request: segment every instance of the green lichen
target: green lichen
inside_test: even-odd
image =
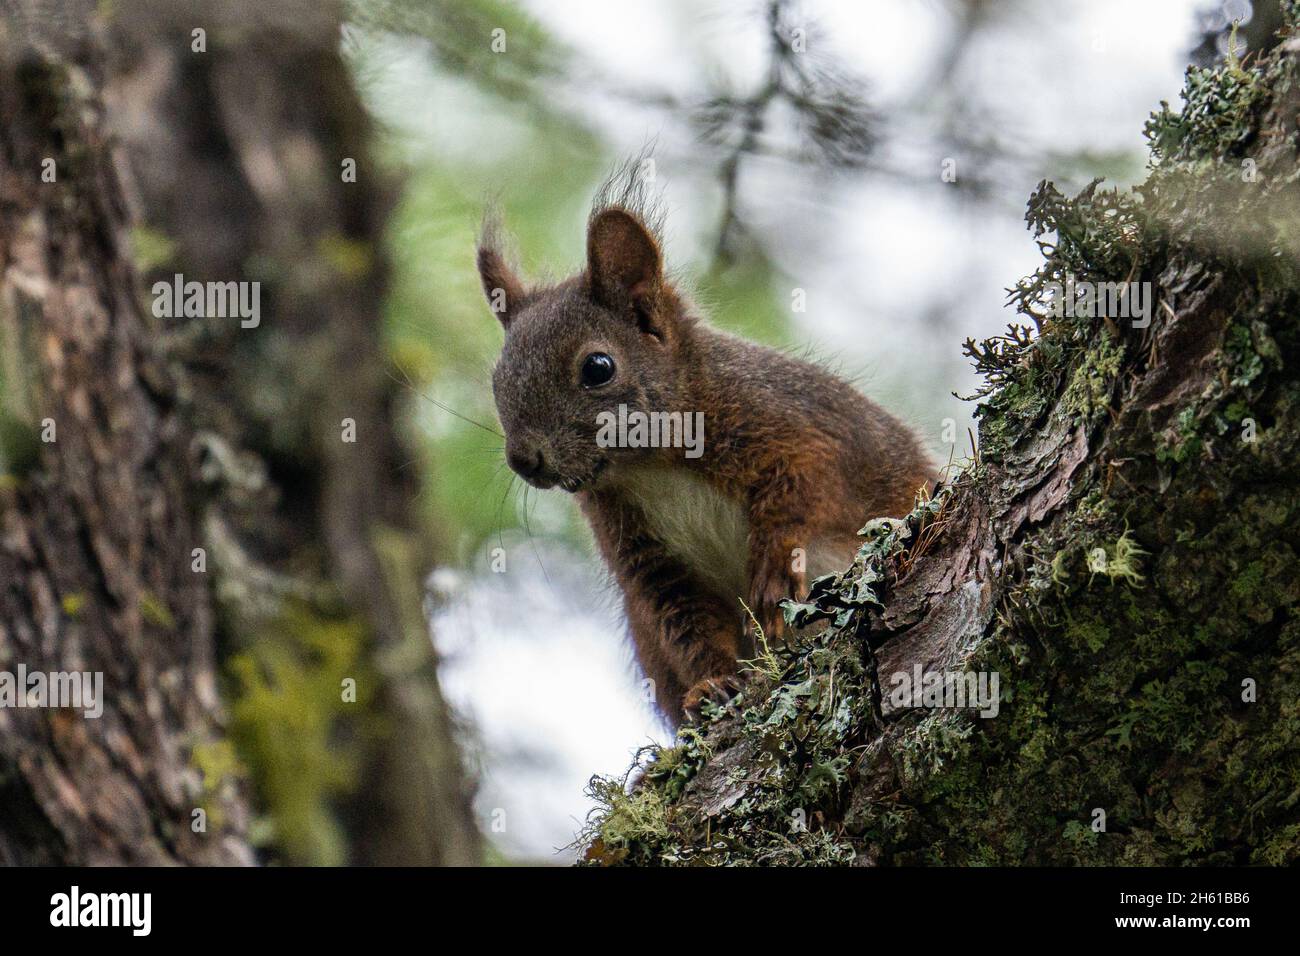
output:
[[[881,519],[862,529],[865,541],[850,571],[814,581],[807,602],[786,606],[787,624],[799,628],[825,623],[825,627],[777,649],[763,643],[762,666],[752,670],[744,690],[724,708],[705,706],[703,728],[684,727],[677,748],[647,750],[650,763],[634,788],[618,778],[595,778],[590,791],[599,808],[580,840],[587,848],[588,862],[731,865],[762,864],[824,864],[850,862],[854,853],[851,843],[818,825],[819,818],[836,810],[853,768],[852,747],[875,722],[872,700],[872,666],[855,637],[854,610],[878,603],[875,588],[883,562],[902,553],[924,522],[942,510],[947,492],[920,505],[907,522]],[[730,716],[736,719],[725,742],[743,741],[749,761],[719,772],[729,793],[717,810],[701,819],[674,814],[673,806],[715,756],[717,744],[708,729],[723,725]]]
[[[588,848],[588,858],[607,864],[625,861],[635,847],[668,839],[670,832],[668,822],[668,803],[663,791],[652,787],[641,787],[630,793],[625,790],[625,783],[609,778],[594,778],[587,791],[601,815],[600,833],[593,835],[593,845]]]
[[[1174,113],[1167,102],[1161,101],[1161,109],[1152,115],[1145,127],[1153,158],[1189,161],[1202,160],[1219,161],[1239,155],[1255,136],[1260,110],[1269,97],[1269,85],[1258,71],[1242,69],[1234,57],[1226,65],[1215,68],[1188,67],[1183,95],[1183,109]]]

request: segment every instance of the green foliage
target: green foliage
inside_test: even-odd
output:
[[[725,268],[713,268],[703,274],[688,287],[713,324],[754,340],[777,346],[789,345],[791,304],[789,288],[777,289],[775,267],[755,248],[750,256]]]
[[[548,110],[544,87],[537,81],[561,73],[570,54],[524,10],[506,0],[349,0],[345,9],[349,25],[369,35],[420,39],[431,60],[452,77],[468,77],[499,100],[500,108],[523,111]],[[365,81],[384,52],[355,44],[348,48],[360,77]]]

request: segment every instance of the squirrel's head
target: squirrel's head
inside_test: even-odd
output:
[[[645,448],[600,447],[601,413],[619,414],[619,406],[649,414],[676,405],[677,356],[688,326],[680,300],[666,280],[659,242],[641,214],[620,204],[598,207],[588,222],[586,270],[553,286],[525,288],[495,241],[495,229],[487,228],[478,246],[477,261],[488,303],[505,329],[504,345],[493,375],[493,393],[506,440],[505,453],[509,467],[529,483],[542,489],[557,485],[570,492],[593,485],[610,470],[646,458],[655,451]]]

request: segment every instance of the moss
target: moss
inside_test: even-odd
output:
[[[356,715],[365,713],[374,684],[366,668],[364,650],[368,635],[359,620],[349,617],[326,617],[302,602],[288,601],[252,646],[230,658],[229,667],[234,686],[230,733],[266,812],[257,829],[262,841],[293,864],[336,865],[346,863],[346,843],[333,807],[357,786],[367,726]],[[343,681],[355,681],[356,702],[344,700]]]
[[[1061,399],[1061,404],[1067,413],[1083,419],[1089,419],[1109,406],[1111,393],[1119,373],[1124,355],[1124,348],[1122,342],[1117,342],[1109,332],[1103,330],[1098,343],[1076,367]]]
[[[1194,460],[1201,456],[1204,450],[1204,443],[1197,430],[1197,409],[1189,407],[1182,410],[1177,418],[1176,427],[1167,431],[1156,451],[1159,461],[1179,464]]]
[[[1030,427],[1049,409],[1049,397],[1045,390],[1037,387],[1032,383],[1017,383],[1008,386],[997,406],[981,406],[978,412],[980,416],[980,449],[983,455],[996,458],[1001,456],[1014,437],[1023,434],[1026,428]]]
[[[336,234],[321,236],[317,244],[317,250],[333,272],[343,279],[351,281],[364,277],[374,266],[374,251],[370,244],[352,239]]]
[[[1073,643],[1081,649],[1085,648],[1089,651],[1095,653],[1103,649],[1110,635],[1110,629],[1104,622],[1089,614],[1081,614],[1078,620],[1071,620],[1069,624],[1064,630],[1065,636]]]
[[[1229,594],[1235,599],[1242,614],[1255,623],[1266,624],[1272,619],[1278,607],[1290,606],[1300,600],[1300,574],[1296,574],[1297,556],[1291,546],[1285,542],[1275,541],[1270,544],[1260,556],[1248,562],[1229,582]]]
[[[173,630],[176,626],[176,622],[169,608],[153,592],[143,591],[139,598],[139,606],[141,614],[145,621],[157,627],[168,630]]]
[[[60,603],[61,608],[65,616],[74,620],[79,617],[86,600],[84,593],[78,592],[73,592],[63,596]]]
[[[143,275],[150,273],[174,261],[177,250],[176,242],[158,230],[144,225],[136,225],[130,230],[129,238],[132,254],[139,272]]]
[[[200,782],[199,807],[203,809],[207,817],[208,832],[219,831],[226,825],[225,812],[230,790],[241,783],[246,775],[246,770],[239,761],[234,745],[230,740],[214,740],[201,742],[191,747],[189,764],[199,773]]]

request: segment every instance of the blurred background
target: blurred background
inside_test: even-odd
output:
[[[574,504],[562,492],[526,493],[503,466],[499,440],[475,423],[495,424],[488,377],[502,334],[481,300],[471,245],[486,201],[499,203],[530,278],[562,276],[582,264],[585,219],[595,188],[617,163],[647,150],[667,209],[667,261],[716,324],[778,347],[810,350],[911,423],[943,462],[968,454],[972,404],[958,399],[975,385],[960,342],[997,332],[1008,322],[1004,290],[1035,267],[1039,253],[1023,222],[1024,202],[1044,177],[1071,193],[1098,176],[1119,187],[1141,181],[1147,159],[1142,124],[1163,99],[1176,101],[1186,66],[1224,56],[1233,19],[1239,56],[1271,31],[1269,4],[1180,0],[816,2],[541,2],[352,0],[343,49],[379,130],[382,157],[404,184],[387,236],[395,272],[385,319],[392,360],[410,386],[406,401],[427,476],[420,501],[451,547],[429,582],[429,610],[443,685],[479,779],[475,810],[491,848],[505,859],[562,862],[589,804],[582,790],[590,775],[624,772],[638,746],[668,737],[639,691],[616,606]]]

